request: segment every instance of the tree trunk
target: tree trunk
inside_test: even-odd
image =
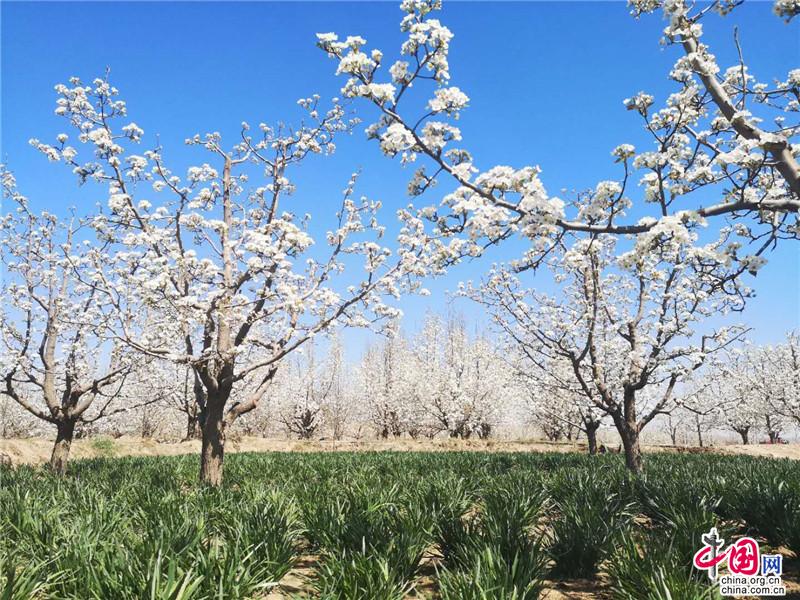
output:
[[[547,440],[553,442],[560,441],[563,435],[561,430],[555,426],[542,425],[542,430]]]
[[[637,475],[641,474],[643,467],[643,461],[639,441],[639,430],[635,416],[634,394],[626,391],[626,407],[624,412],[619,409],[610,413],[618,433],[621,439],[625,455],[626,467],[632,472]]]
[[[57,437],[52,452],[50,462],[50,467],[53,472],[59,475],[64,475],[66,471],[76,423],[75,420],[60,421],[57,425]]]
[[[704,445],[702,433],[702,428],[701,423],[698,418],[696,422],[696,429],[698,440],[698,444],[701,449]]]
[[[677,442],[678,426],[672,424],[671,417],[670,419],[668,429],[671,441],[672,446],[677,446]]]
[[[779,442],[780,437],[780,433],[777,429],[773,427],[771,416],[768,413],[765,417],[766,427],[769,439],[770,444],[774,444]]]
[[[586,423],[586,432],[588,444],[588,451],[589,455],[595,455],[598,449],[597,440],[597,432],[599,428],[599,423],[594,422]]]
[[[202,429],[198,415],[196,412],[189,412],[187,415],[187,426],[185,440],[201,439],[202,435]]]
[[[749,443],[749,427],[747,428],[742,428],[736,429],[736,432],[741,436],[743,445],[748,445]]]
[[[635,427],[625,426],[621,432],[620,432],[625,455],[626,467],[635,474],[640,474],[643,469],[643,460],[639,440],[639,434]]]
[[[189,370],[187,370],[184,394],[184,407],[187,418],[186,440],[201,439],[203,426],[203,416],[206,405],[206,394],[201,381],[197,374],[193,370],[192,400],[189,400],[188,388]]]
[[[626,467],[637,476],[643,472],[643,460],[639,441],[640,429],[637,421],[636,398],[636,391],[633,387],[625,386],[623,400],[623,409],[611,414],[621,439],[625,455]]]
[[[223,466],[225,435],[224,410],[225,400],[214,399],[214,401],[209,397],[202,429],[201,467],[200,472],[200,483],[213,487],[218,487],[222,484],[223,476]]]

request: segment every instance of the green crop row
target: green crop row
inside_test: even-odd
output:
[[[758,537],[765,547],[781,547],[800,554],[800,470],[792,461],[713,455],[652,455],[644,478],[633,479],[617,456],[589,457],[573,454],[451,453],[237,454],[226,460],[226,485],[219,490],[196,487],[196,463],[192,457],[100,459],[76,462],[69,478],[55,477],[43,468],[0,469],[0,600],[39,598],[98,598],[165,600],[263,598],[302,560],[309,565],[299,595],[330,599],[392,600],[414,595],[456,599],[528,600],[538,598],[548,579],[594,578],[601,571],[613,597],[631,599],[703,599],[716,597],[704,574],[691,571],[691,558],[700,545],[700,535],[715,525],[724,538],[748,534]]]

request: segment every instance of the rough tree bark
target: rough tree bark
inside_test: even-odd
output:
[[[205,417],[202,428],[202,437],[200,479],[202,483],[214,487],[219,487],[223,479],[223,468],[225,437],[225,430],[224,409],[227,398],[209,396],[207,401]]]
[[[771,415],[767,414],[765,416],[765,422],[766,428],[768,435],[770,444],[774,444],[780,442],[780,432],[773,421]]]
[[[742,443],[745,445],[749,445],[749,433],[750,427],[748,426],[746,427],[734,428],[737,433],[739,434],[742,439]]]
[[[198,414],[194,413],[189,413],[187,417],[187,424],[185,438],[186,441],[190,440],[201,439],[202,435],[202,424]]]
[[[620,435],[625,455],[626,467],[636,475],[642,474],[643,468],[643,459],[641,451],[639,438],[641,427],[637,420],[636,401],[636,390],[630,386],[625,386],[623,394],[623,408],[621,413],[619,409],[611,416]]]
[[[626,423],[620,430],[621,439],[625,455],[626,467],[632,472],[637,475],[641,474],[643,467],[643,459],[640,446],[638,430],[635,423],[631,424]]]
[[[65,475],[67,468],[71,446],[73,440],[76,423],[76,419],[64,419],[56,423],[57,427],[57,434],[51,455],[50,463],[50,467],[53,472],[59,475]]]
[[[597,432],[600,426],[600,422],[587,422],[585,425],[585,429],[587,437],[588,445],[588,451],[589,455],[593,455],[597,454],[598,449],[597,438]]]
[[[187,368],[184,385],[184,392],[182,402],[180,407],[181,411],[185,413],[187,418],[186,427],[185,441],[198,439],[202,439],[202,433],[203,413],[205,409],[206,399],[205,391],[201,381],[193,369]],[[189,384],[190,374],[192,378],[192,385]]]

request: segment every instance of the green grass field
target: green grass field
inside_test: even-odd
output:
[[[302,560],[310,566],[298,594],[304,597],[380,600],[416,596],[456,599],[534,599],[551,580],[591,579],[603,572],[602,597],[685,600],[715,598],[704,573],[692,573],[689,566],[702,534],[715,524],[724,538],[750,533],[762,541],[762,550],[782,547],[786,570],[796,569],[800,543],[800,469],[797,462],[737,456],[660,454],[648,456],[646,479],[630,479],[619,456],[591,457],[575,454],[425,453],[277,453],[231,455],[226,460],[226,485],[220,490],[198,488],[196,457],[108,458],[74,462],[69,476],[60,480],[43,468],[0,469],[0,599],[40,598],[157,599],[263,598],[270,594],[292,595],[276,584]]]

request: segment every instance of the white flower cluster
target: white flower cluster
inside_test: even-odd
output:
[[[468,105],[469,99],[458,87],[448,87],[435,90],[434,94],[434,98],[429,101],[428,105],[431,111],[435,113],[445,112],[454,116],[457,118],[459,111],[463,109]]]
[[[775,0],[773,9],[776,15],[783,18],[788,22],[794,17],[800,14],[800,0]]]

